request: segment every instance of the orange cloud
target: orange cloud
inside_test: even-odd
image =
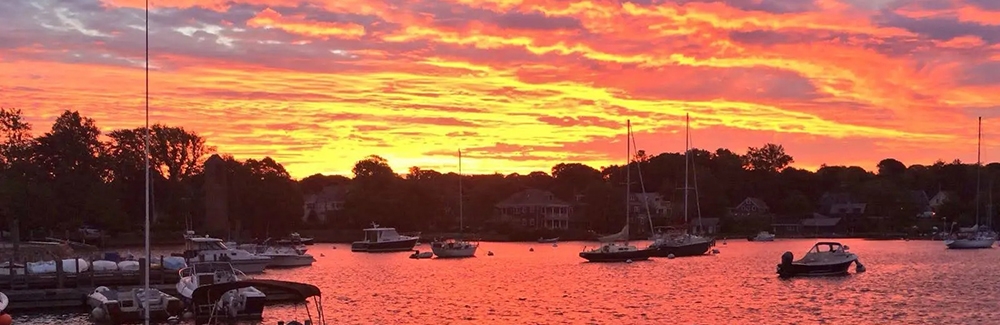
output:
[[[1000,26],[997,13],[976,0],[923,1],[905,0],[890,3],[837,0],[681,0],[663,1],[445,0],[184,0],[150,2],[151,112],[154,122],[178,125],[203,133],[212,145],[239,158],[273,156],[298,178],[317,172],[347,173],[355,161],[369,154],[383,155],[400,172],[411,166],[453,168],[456,148],[467,148],[466,171],[526,173],[572,159],[598,166],[619,163],[624,120],[632,119],[640,147],[650,152],[682,150],[682,116],[690,112],[696,147],[728,147],[738,152],[768,142],[783,143],[800,166],[839,165],[894,157],[908,163],[930,163],[938,159],[974,160],[975,116],[984,115],[991,124],[1000,100]],[[95,119],[106,130],[136,126],[142,122],[145,22],[135,12],[145,1],[101,0],[102,7],[83,2],[29,3],[0,3],[0,106],[22,108],[41,134],[63,109],[74,109]],[[997,148],[988,140],[984,153]]]

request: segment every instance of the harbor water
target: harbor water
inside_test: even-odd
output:
[[[327,322],[331,324],[861,324],[1000,324],[1000,249],[956,251],[946,249],[941,241],[871,241],[856,239],[839,240],[857,254],[868,271],[843,277],[779,279],[774,272],[783,252],[792,251],[798,259],[817,241],[804,239],[755,242],[738,239],[718,242],[719,255],[611,264],[587,263],[577,255],[583,248],[597,243],[560,242],[556,248],[551,244],[482,242],[476,258],[454,260],[408,259],[409,253],[351,253],[348,244],[316,244],[308,248],[317,261],[310,267],[269,271],[259,277],[311,283],[321,288]],[[85,310],[74,310],[58,313],[15,315],[15,324],[90,324]],[[307,309],[301,305],[267,306],[262,325],[304,318]],[[426,243],[416,249],[430,250]]]

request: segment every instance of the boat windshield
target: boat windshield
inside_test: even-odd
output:
[[[826,242],[822,243],[817,243],[807,254],[820,253],[826,253],[843,251],[844,247],[838,243],[831,243]]]

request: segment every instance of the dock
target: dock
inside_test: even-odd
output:
[[[10,303],[5,311],[12,312],[43,309],[78,309],[85,310],[87,306],[87,297],[97,287],[78,287],[76,288],[48,289],[25,289],[9,291],[2,291],[8,296]],[[301,299],[292,294],[280,292],[274,292],[265,288],[259,288],[266,296],[267,304],[274,304],[301,301]],[[174,284],[151,284],[149,288],[154,288],[176,297],[180,297]],[[141,286],[108,287],[114,290],[128,290],[132,288],[141,287]]]

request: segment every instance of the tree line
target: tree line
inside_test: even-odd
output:
[[[145,202],[145,128],[121,129],[102,133],[94,120],[68,110],[58,117],[48,131],[37,134],[18,109],[0,108],[0,220],[6,224],[16,219],[22,230],[72,230],[85,224],[119,232],[142,230]],[[780,145],[770,143],[738,153],[721,148],[714,151],[691,149],[690,169],[696,177],[690,205],[697,199],[701,216],[728,219],[730,209],[749,196],[765,201],[776,218],[805,218],[816,212],[824,192],[846,193],[868,204],[866,213],[886,218],[877,230],[902,230],[916,225],[920,207],[910,196],[916,190],[931,196],[943,190],[955,195],[936,211],[938,217],[970,225],[977,214],[992,219],[995,214],[986,198],[994,190],[993,181],[1000,172],[1000,164],[992,163],[980,168],[958,161],[908,166],[891,157],[878,162],[870,171],[858,166],[823,166],[814,172],[789,166],[795,161]],[[403,174],[393,170],[386,160],[374,154],[354,164],[352,178],[317,174],[296,181],[281,164],[270,158],[239,160],[223,154],[227,176],[230,223],[257,237],[316,227],[355,229],[376,222],[406,230],[455,231],[459,224],[459,175],[412,167]],[[559,163],[550,170],[521,174],[462,175],[464,223],[471,230],[513,232],[518,228],[490,224],[497,203],[515,193],[528,188],[547,190],[559,198],[576,206],[574,218],[577,227],[598,232],[616,231],[625,219],[625,165],[596,168],[579,163]],[[199,134],[183,128],[156,124],[149,128],[154,228],[172,230],[198,228],[205,215],[204,162],[214,151]],[[639,149],[629,167],[634,168],[630,191],[657,192],[678,207],[682,206],[685,158],[681,152],[650,155]],[[331,212],[324,224],[314,224],[316,217],[304,215],[304,198],[334,184],[347,188],[343,211]],[[723,230],[729,233],[756,232],[767,225],[723,222]],[[667,221],[675,223],[682,219],[676,208]],[[983,194],[976,205],[977,183]],[[642,184],[636,180],[641,169]]]

